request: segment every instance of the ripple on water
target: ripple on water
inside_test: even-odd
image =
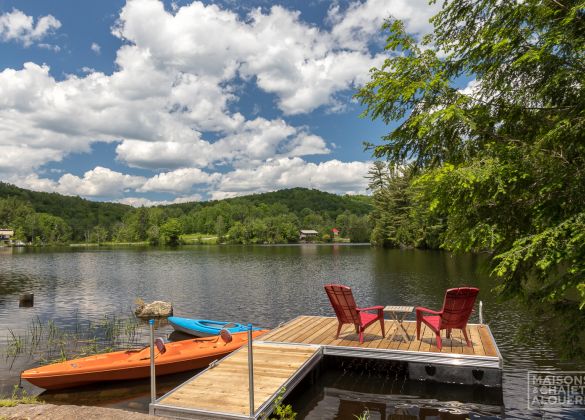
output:
[[[370,376],[352,372],[325,372],[314,385],[295,393],[291,401],[302,418],[317,419],[352,418],[367,408],[374,418],[393,416],[432,416],[436,418],[485,417],[540,418],[544,413],[527,411],[527,371],[537,369],[585,370],[582,364],[560,361],[552,346],[539,333],[526,337],[520,334],[522,327],[531,324],[531,314],[516,305],[499,302],[489,291],[496,285],[483,274],[482,258],[475,256],[453,256],[443,252],[404,250],[379,250],[368,247],[307,245],[303,246],[225,246],[217,247],[197,246],[175,249],[107,249],[21,250],[17,253],[3,253],[0,257],[0,328],[23,334],[32,319],[51,320],[62,327],[73,327],[78,319],[98,321],[106,314],[128,317],[135,298],[172,301],[177,316],[231,320],[273,327],[300,314],[333,315],[322,288],[325,283],[338,282],[352,286],[358,304],[410,304],[439,308],[446,288],[465,284],[479,287],[484,305],[484,318],[489,323],[504,358],[503,387],[502,391],[417,383],[402,378]],[[46,398],[67,402],[114,406],[146,411],[148,397],[148,381],[138,381],[132,385],[120,384],[54,394],[44,394]],[[12,366],[5,362],[0,368],[0,392],[9,393],[13,384],[18,383],[18,374],[30,361],[16,360]],[[35,307],[18,308],[18,295],[25,291],[35,292]],[[558,418],[579,416],[581,412],[567,410],[545,414]],[[185,379],[181,376],[165,378],[164,382],[169,389]],[[166,325],[158,333],[168,335],[172,330]]]

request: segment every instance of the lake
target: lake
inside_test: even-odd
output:
[[[527,410],[527,370],[585,370],[585,366],[576,362],[561,362],[552,345],[544,339],[539,330],[527,336],[520,333],[534,322],[531,314],[517,304],[498,301],[490,290],[497,284],[485,274],[484,257],[472,255],[454,256],[448,253],[431,251],[374,249],[367,245],[308,245],[283,246],[192,246],[175,249],[127,248],[0,249],[0,324],[3,332],[2,345],[6,346],[10,329],[16,334],[24,333],[33,319],[52,320],[60,327],[72,326],[79,319],[99,321],[106,314],[130,317],[135,298],[172,301],[175,316],[251,322],[259,326],[274,327],[301,314],[334,316],[323,289],[324,283],[337,282],[352,286],[358,306],[408,304],[440,309],[445,289],[462,285],[479,286],[485,320],[490,326],[504,359],[503,389],[440,385],[410,381],[401,376],[341,363],[325,370],[315,383],[294,392],[289,401],[302,419],[348,419],[368,409],[373,419],[393,415],[414,416],[451,416],[540,418],[544,413]],[[147,410],[149,384],[147,380],[110,386],[96,386],[63,392],[45,393],[40,397],[51,402],[103,405],[141,411]],[[21,370],[36,362],[23,356],[0,361],[0,393],[10,394]],[[161,391],[169,390],[193,374],[181,374],[159,380]],[[30,291],[34,293],[34,308],[19,308],[19,294]],[[563,409],[546,416],[585,418],[583,410]],[[168,336],[172,329],[162,323],[156,334]]]

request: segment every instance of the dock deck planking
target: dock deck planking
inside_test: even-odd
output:
[[[469,328],[469,337],[472,343],[474,353],[478,354],[481,350],[485,355],[485,349],[484,349],[482,341],[477,328]]]
[[[334,320],[330,322],[333,327],[329,326],[325,329],[321,330],[320,334],[316,336],[305,342],[306,344],[313,343],[323,343],[320,345],[328,345],[335,339],[334,334],[331,333],[332,329],[335,333],[337,327],[337,322],[338,321]]]
[[[409,336],[410,336],[410,340],[405,336],[403,331],[401,331],[402,333],[402,340],[398,346],[399,351],[400,350],[409,350],[412,344],[412,343],[416,338],[416,323],[412,322],[406,324],[405,329],[406,329]]]
[[[403,321],[411,340],[407,339],[395,320],[385,320],[386,337],[382,337],[380,323],[376,322],[367,328],[364,334],[364,343],[359,344],[359,338],[353,325],[343,325],[338,338],[335,338],[338,323],[335,317],[300,316],[255,339],[254,345],[254,364],[255,418],[264,414],[283,385],[294,387],[320,359],[325,354],[407,361],[418,363],[422,360],[457,365],[470,363],[474,366],[484,366],[492,369],[501,364],[501,358],[489,329],[486,325],[469,324],[467,328],[472,347],[467,347],[462,331],[453,329],[451,339],[444,338],[442,351],[437,350],[435,333],[427,325],[421,324],[421,340],[416,340],[416,321]],[[207,418],[210,414],[224,418],[240,418],[249,416],[248,371],[247,348],[242,348],[222,360],[214,367],[204,371],[158,400],[153,406],[156,413],[202,418]],[[398,331],[392,342],[389,338],[398,327]],[[463,361],[459,356],[472,357]]]
[[[242,348],[221,361],[216,367],[206,370],[158,401],[160,405],[189,409],[205,413],[223,413],[238,416],[245,416],[249,415],[247,348]],[[291,344],[283,345],[263,343],[254,343],[254,376],[255,410],[257,410],[274,396],[287,381],[310,359],[319,351],[319,347],[311,346],[302,346]]]
[[[323,326],[329,326],[329,323],[327,319],[319,319],[314,322],[314,325],[311,325],[311,328],[307,328],[304,332],[300,333],[296,338],[300,343],[309,343],[310,341],[308,338],[319,331]]]
[[[303,321],[303,317],[298,317],[294,319],[277,328],[272,331],[265,334],[261,337],[262,340],[267,341],[279,341],[282,337],[287,336],[291,334],[298,328],[302,325]]]
[[[483,325],[478,327],[478,331],[482,342],[485,353],[488,356],[492,356],[497,357],[498,355],[495,344],[491,335],[487,328]]]
[[[320,337],[324,337],[325,333],[326,335],[330,329],[330,321],[326,319],[324,323],[322,324],[320,328],[315,331],[303,340],[303,343],[309,343],[314,340],[318,342],[319,342],[320,338]]]
[[[496,347],[487,327],[469,323],[468,328],[469,336],[472,342],[472,347],[468,347],[460,330],[453,330],[451,339],[443,338],[443,347],[441,351],[438,349],[434,332],[424,324],[421,327],[421,341],[416,340],[416,321],[404,321],[404,325],[412,339],[408,341],[400,329],[391,343],[389,339],[395,329],[399,328],[394,320],[385,320],[386,337],[382,338],[380,324],[376,322],[367,328],[364,334],[364,343],[360,345],[358,336],[353,326],[348,324],[344,325],[337,340],[335,336],[337,325],[337,318],[313,316],[300,316],[291,322],[259,338],[260,341],[292,343],[301,343],[325,346],[352,347],[385,350],[400,350],[409,351],[498,357]]]

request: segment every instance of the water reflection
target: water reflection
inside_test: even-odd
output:
[[[53,404],[70,404],[73,402],[78,405],[102,406],[127,409],[147,413],[150,400],[150,383],[149,379],[118,382],[114,382],[97,385],[90,385],[67,390],[60,390],[45,392],[38,398],[45,402]],[[194,371],[192,372],[186,372],[157,378],[157,398],[173,389],[178,383],[182,383],[198,372]]]
[[[454,419],[474,417],[488,418],[502,416],[504,412],[501,389],[476,386],[463,386],[414,381],[408,379],[404,370],[398,366],[389,368],[387,362],[378,361],[373,363],[328,356],[322,368],[322,373],[314,384],[307,386],[301,395],[295,396],[295,401],[301,409],[301,418],[312,419],[330,418],[335,419],[349,419],[368,411],[371,419],[417,419],[421,418],[446,419]]]
[[[483,256],[455,256],[442,252],[407,250],[381,250],[363,246],[329,246],[308,244],[300,246],[191,246],[173,250],[144,248],[112,249],[19,249],[15,252],[2,249],[0,255],[0,326],[5,333],[9,327],[17,333],[24,333],[31,320],[38,316],[41,321],[53,320],[60,326],[74,325],[76,317],[96,321],[108,313],[121,317],[130,315],[134,299],[172,301],[176,316],[227,320],[273,327],[300,314],[333,315],[322,286],[330,282],[340,282],[352,286],[356,300],[364,305],[410,304],[439,308],[446,288],[461,285],[478,286],[484,305],[484,319],[489,323],[504,358],[503,391],[499,400],[482,401],[483,392],[463,391],[425,390],[414,384],[400,384],[400,391],[386,394],[374,390],[355,373],[346,375],[347,381],[359,384],[358,388],[349,389],[336,383],[315,388],[297,398],[309,405],[309,398],[323,417],[306,410],[302,413],[310,418],[335,418],[342,405],[354,407],[353,401],[369,400],[371,394],[376,394],[375,404],[385,404],[384,416],[409,415],[414,408],[402,407],[399,415],[396,404],[416,404],[418,410],[449,408],[450,401],[467,404],[470,412],[489,416],[502,414],[521,417],[526,416],[526,371],[532,369],[584,370],[583,366],[574,362],[561,362],[550,343],[544,340],[538,330],[530,336],[522,337],[519,333],[525,325],[531,324],[531,314],[516,305],[499,302],[490,291],[496,285],[485,274]],[[17,381],[19,371],[30,366],[31,361],[17,361],[12,368],[6,364],[0,366],[0,392],[6,394]],[[31,308],[18,308],[21,292],[35,293],[35,305]],[[335,391],[323,391],[330,388],[355,395],[368,394],[358,398],[334,397]],[[170,334],[169,326],[159,328],[159,334]],[[83,394],[68,394],[74,402]],[[319,401],[319,395],[331,403]],[[295,402],[295,409],[305,403]],[[572,417],[581,414],[567,411]],[[477,402],[479,408],[469,408]]]

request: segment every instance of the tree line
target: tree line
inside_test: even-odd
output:
[[[0,198],[0,226],[15,229],[15,239],[34,244],[57,244],[75,241],[101,244],[105,242],[125,243],[142,242],[153,244],[180,244],[184,235],[195,234],[215,235],[219,242],[246,244],[264,243],[268,244],[298,242],[300,229],[310,229],[318,231],[319,235],[312,240],[329,241],[334,240],[332,230],[337,227],[341,236],[355,242],[368,242],[370,235],[370,224],[367,214],[371,207],[368,201],[362,197],[343,197],[314,190],[294,189],[276,192],[212,202],[137,208],[124,206],[124,211],[105,219],[94,218],[91,212],[85,215],[86,220],[80,221],[61,212],[61,216],[35,210],[35,205],[39,200],[27,201],[26,198],[39,196],[21,194]],[[76,197],[71,203],[82,207],[88,205],[86,201]],[[299,209],[299,204],[311,205],[307,198],[314,200],[313,204],[318,210],[307,207]],[[50,199],[70,198],[51,194]],[[289,203],[294,203],[295,212],[287,208]],[[263,196],[267,197],[268,204],[261,201]],[[99,207],[110,203],[97,203]]]

